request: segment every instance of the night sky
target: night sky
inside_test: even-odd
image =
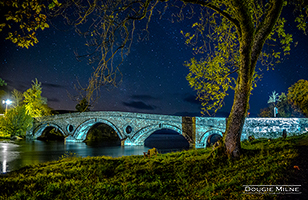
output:
[[[120,69],[123,74],[122,84],[116,88],[102,88],[100,98],[91,110],[114,111],[121,111],[177,115],[200,115],[201,105],[195,98],[196,92],[191,89],[185,77],[189,71],[183,64],[194,56],[191,47],[185,45],[185,40],[180,32],[182,30],[189,30],[193,22],[172,23],[167,19],[159,19],[154,15],[149,27],[150,37],[147,41],[134,42],[131,48],[131,53],[125,57],[124,62]],[[77,51],[81,54],[86,51],[84,39],[72,30],[60,31],[52,27],[38,32],[39,43],[28,49],[19,48],[9,41],[5,41],[3,33],[0,33],[1,52],[0,57],[0,77],[7,82],[7,87],[0,88],[10,91],[14,88],[22,92],[31,87],[31,81],[37,78],[42,84],[43,91],[42,96],[47,97],[49,106],[56,110],[75,110],[76,103],[68,98],[67,91],[75,95],[74,85],[77,77],[82,84],[86,84],[92,72],[92,66],[88,65],[87,60],[78,62],[73,51]],[[308,59],[308,37],[296,30],[296,26],[290,19],[286,28],[287,32],[293,33],[294,43],[298,42],[297,46],[292,45],[291,55],[286,57],[283,63],[276,66],[274,71],[268,71],[264,70],[263,79],[257,83],[257,87],[252,92],[250,100],[250,110],[251,116],[257,116],[260,109],[266,107],[269,96],[275,90],[279,93],[283,92],[287,93],[288,88],[300,79],[308,79],[307,63]],[[217,116],[227,116],[231,108],[233,97],[232,92],[225,100],[225,106],[219,110]],[[120,59],[119,55],[116,59]]]

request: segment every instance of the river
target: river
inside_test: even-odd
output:
[[[162,153],[187,149],[188,142],[186,142],[183,136],[158,133],[159,134],[153,134],[146,140],[145,144],[146,146],[100,146],[99,145],[93,146],[86,145],[85,143],[72,143],[61,141],[51,141],[29,140],[12,141],[8,140],[4,140],[0,141],[0,174],[7,173],[21,168],[27,165],[38,164],[44,162],[58,160],[64,155],[74,154],[81,157],[94,156],[106,156],[117,157],[133,155],[141,155],[149,149],[156,146],[160,153]]]

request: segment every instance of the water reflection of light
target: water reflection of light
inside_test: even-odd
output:
[[[3,163],[3,173],[6,173],[6,160],[4,160]]]
[[[6,168],[7,160],[7,144],[3,144],[3,152],[2,150],[3,154],[3,158],[4,156],[2,163],[3,161],[2,173],[6,173],[7,172]]]
[[[10,166],[9,166],[11,162],[17,158],[18,158],[19,154],[18,152],[14,151],[15,148],[19,146],[19,145],[11,143],[5,143],[0,142],[0,174],[2,173],[6,173],[10,171]],[[1,162],[2,164],[2,170],[1,167]]]

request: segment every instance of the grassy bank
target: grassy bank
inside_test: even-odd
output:
[[[160,154],[149,159],[142,156],[130,156],[118,158],[104,157],[89,157],[85,158],[65,156],[59,161],[50,162],[26,167],[19,170],[0,177],[0,196],[4,199],[10,198],[15,199],[129,199],[265,199],[274,199],[278,197],[271,195],[265,196],[259,195],[243,194],[244,190],[243,185],[263,185],[286,184],[295,169],[291,166],[298,155],[297,145],[308,145],[308,134],[300,136],[270,141],[263,139],[242,143],[243,153],[240,160],[233,160],[213,154],[213,157],[209,158],[211,150],[207,149],[192,150],[166,154]]]

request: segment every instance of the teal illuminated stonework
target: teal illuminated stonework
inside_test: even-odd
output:
[[[124,145],[144,145],[144,140],[157,130],[166,129],[175,131],[186,138],[190,145],[200,149],[206,146],[208,138],[212,135],[216,134],[221,136],[225,129],[226,123],[226,118],[206,117],[188,117],[164,115],[123,112],[101,111],[95,112],[71,113],[35,118],[32,130],[26,135],[35,139],[39,137],[47,127],[56,127],[66,138],[66,142],[80,142],[84,141],[90,128],[97,123],[103,123],[108,125],[115,130]],[[263,137],[270,138],[276,138],[281,136],[284,129],[289,133],[298,135],[308,131],[308,120],[305,118],[247,118],[242,133],[241,140],[247,139],[250,134],[257,138]]]

